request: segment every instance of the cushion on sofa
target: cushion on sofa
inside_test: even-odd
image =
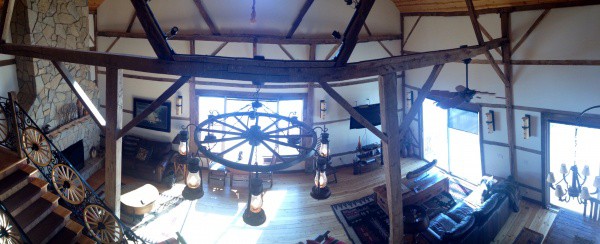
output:
[[[465,202],[461,202],[447,212],[446,215],[456,222],[458,223],[462,221],[465,218],[473,214],[474,210],[467,204]]]
[[[465,217],[462,221],[457,224],[451,229],[444,234],[442,240],[455,240],[459,239],[472,228],[475,222],[475,218],[471,215]]]
[[[496,193],[495,193],[489,197],[483,204],[476,209],[475,208],[474,213],[473,213],[477,220],[478,221],[480,221],[486,219],[490,214],[496,206],[499,201],[500,197],[500,194]]]
[[[447,231],[452,229],[457,223],[454,221],[449,217],[443,213],[442,213],[437,216],[437,217],[430,221],[429,230],[435,234],[440,239],[444,239],[444,237]]]
[[[151,158],[154,159],[163,159],[164,156],[172,151],[172,144],[169,142],[152,142],[153,146],[153,153]]]
[[[142,144],[138,149],[138,151],[135,158],[138,160],[143,161],[145,161],[149,159],[152,154],[152,146],[150,146],[146,144]]]
[[[123,137],[122,143],[123,157],[130,158],[131,158],[135,157],[138,151],[139,143],[139,138],[127,135]]]

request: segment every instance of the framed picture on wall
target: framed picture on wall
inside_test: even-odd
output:
[[[138,127],[153,130],[165,132],[171,132],[171,102],[163,102],[156,110],[151,113],[139,123],[135,126]],[[153,101],[152,100],[137,98],[133,98],[133,116],[135,117],[139,114],[143,112]]]

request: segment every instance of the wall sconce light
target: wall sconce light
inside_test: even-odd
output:
[[[406,105],[406,109],[409,110],[410,110],[414,102],[414,91],[411,91],[407,92],[406,97],[407,95],[406,101],[407,99]]]
[[[488,131],[488,133],[491,133],[495,131],[495,126],[494,111],[490,110],[489,112],[485,114],[486,116],[486,121],[485,121],[487,125]]]
[[[530,126],[531,116],[526,114],[523,118],[522,116],[523,124],[522,126],[523,130],[524,139],[529,139],[530,135],[531,137],[531,133]]]
[[[183,97],[180,95],[179,95],[176,100],[176,115],[181,115],[182,113],[182,103]]]
[[[327,106],[325,100],[320,100],[320,118],[324,120],[325,118],[326,113],[327,109]]]

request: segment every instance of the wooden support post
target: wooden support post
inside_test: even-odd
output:
[[[76,96],[83,105],[90,113],[93,120],[97,124],[101,131],[104,131],[106,123],[105,119],[103,117],[99,111],[89,98],[85,92],[80,86],[78,82],[73,78],[70,72],[64,64],[64,63],[56,61],[51,61],[55,67],[59,72],[71,90]]]
[[[120,209],[121,181],[122,139],[118,136],[122,127],[123,95],[123,85],[122,70],[117,68],[107,67],[106,76],[106,115],[105,144],[105,191],[106,193],[105,202],[113,211],[119,217]]]
[[[189,108],[189,124],[198,124],[199,120],[198,100],[195,91],[196,91],[195,82],[195,77],[191,77],[188,84]],[[198,152],[198,148],[195,142],[195,133],[189,133],[189,139],[188,143],[189,151],[194,153]],[[196,54],[195,41],[190,41],[190,54]]]
[[[362,125],[383,141],[387,143],[388,137],[384,134],[359,113],[338,93],[326,82],[322,81],[318,82],[328,95],[330,96],[351,115],[351,117],[355,119],[358,123]]]
[[[307,124],[312,127],[314,124],[313,117],[314,119],[315,97],[314,89],[315,87],[315,82],[309,82],[307,88],[307,98],[305,102],[306,109],[304,115],[303,121]],[[305,160],[305,172],[308,173],[313,172],[314,168],[314,158],[310,157]],[[316,60],[316,45],[313,44],[309,46],[309,60]],[[309,146],[313,141],[307,140],[303,140],[303,146]]]
[[[2,28],[0,32],[1,34],[1,40],[6,42],[6,38],[8,37],[8,33],[10,32],[10,26],[12,18],[12,15],[14,11],[14,6],[15,0],[4,0],[4,3],[2,7],[2,15],[0,21],[0,28]]]
[[[516,178],[518,174],[516,158],[516,136],[514,108],[513,91],[513,74],[511,58],[512,53],[510,42],[502,46],[502,55],[504,66],[505,88],[507,122],[508,132],[508,139],[509,151],[511,166],[511,175]],[[502,37],[511,40],[510,29],[511,24],[510,17],[510,13],[505,12],[500,14],[501,22],[501,29]],[[492,66],[497,65],[498,64],[492,64]]]
[[[21,143],[21,137],[22,137],[18,122],[19,120],[17,113],[18,109],[17,108],[17,93],[13,91],[12,91],[8,93],[9,103],[9,107],[10,111],[13,115],[10,122],[9,123],[13,126],[11,126],[16,136],[14,143],[17,150],[17,154],[18,154],[20,158],[25,158],[26,156],[23,149],[23,145]]]
[[[379,90],[381,113],[381,127],[383,132],[387,134],[388,139],[387,143],[382,143],[382,150],[384,163],[387,192],[390,232],[389,243],[403,243],[403,209],[401,183],[401,163],[400,150],[401,144],[400,140],[398,115],[397,79],[395,73],[390,73],[379,77]]]
[[[228,43],[229,42],[224,42],[216,48],[211,54],[210,56],[216,56]]]

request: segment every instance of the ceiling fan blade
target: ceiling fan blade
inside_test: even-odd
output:
[[[496,93],[481,91],[476,91],[476,93],[483,95],[496,95]]]
[[[458,93],[457,92],[453,92],[440,90],[431,90],[430,93],[430,95],[439,97],[452,98],[456,96],[457,96]]]
[[[506,97],[501,97],[497,96],[494,98],[502,99],[506,100]]]

